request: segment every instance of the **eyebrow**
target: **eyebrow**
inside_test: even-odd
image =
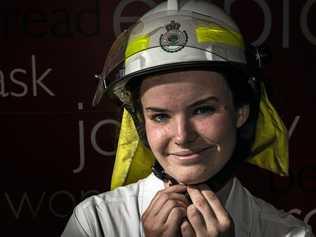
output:
[[[205,103],[211,101],[217,102],[219,101],[217,97],[213,96],[209,96],[211,97],[204,98],[197,101],[189,105],[188,108],[191,108]],[[147,107],[146,106],[145,111],[152,112],[158,112],[160,113],[171,112],[167,109],[165,109],[157,107]]]

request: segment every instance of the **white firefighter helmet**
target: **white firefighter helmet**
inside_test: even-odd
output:
[[[244,73],[251,87],[260,90],[260,109],[257,123],[255,141],[252,148],[252,152],[249,162],[285,176],[288,172],[288,154],[286,128],[268,99],[264,85],[255,78],[257,70],[262,68],[265,61],[269,60],[269,56],[264,48],[252,48],[246,47],[239,29],[234,22],[224,11],[213,4],[208,0],[169,0],[160,4],[148,12],[127,30],[121,33],[113,44],[107,56],[102,73],[97,76],[99,83],[93,101],[93,105],[98,104],[104,94],[117,97],[125,106],[121,127],[112,180],[112,188],[135,181],[151,171],[151,163],[146,161],[155,159],[139,140],[139,129],[135,129],[135,114],[129,112],[133,107],[131,93],[126,86],[129,81],[143,78],[148,75],[165,71],[200,68],[223,72],[227,70],[235,70],[239,73]],[[153,159],[144,159],[151,156]]]
[[[117,38],[109,52],[101,75],[97,76],[100,81],[93,101],[93,105],[98,104],[101,98],[105,93],[116,96],[126,105],[131,105],[131,97],[129,92],[125,90],[126,83],[134,78],[166,70],[173,70],[191,67],[208,67],[211,69],[232,67],[241,69],[246,67],[245,45],[239,29],[231,18],[221,9],[208,1],[202,0],[168,0],[168,2],[164,2],[148,12],[135,23],[130,29],[125,31]]]

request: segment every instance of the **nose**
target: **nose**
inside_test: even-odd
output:
[[[175,137],[174,135],[175,144],[180,145],[186,145],[191,143],[194,142],[197,136],[194,126],[190,120],[184,116],[179,116],[175,121]]]

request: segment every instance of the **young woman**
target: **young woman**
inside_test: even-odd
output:
[[[279,130],[284,130],[282,123],[267,98],[263,84],[258,76],[264,58],[259,49],[251,49],[246,48],[239,30],[232,20],[220,9],[206,1],[181,1],[169,0],[145,14],[130,30],[123,33],[113,45],[107,58],[94,101],[96,105],[104,93],[116,97],[123,103],[126,110],[124,114],[125,121],[134,121],[141,142],[132,140],[135,127],[122,124],[122,128],[128,135],[120,135],[118,158],[123,154],[135,160],[118,160],[114,171],[122,176],[113,176],[115,180],[128,178],[125,170],[120,166],[128,165],[128,171],[137,180],[141,176],[135,171],[147,162],[144,156],[146,146],[154,156],[153,173],[137,182],[87,199],[77,206],[64,231],[63,236],[139,236],[156,237],[195,236],[200,237],[231,236],[312,236],[310,228],[302,222],[290,215],[280,211],[249,193],[234,176],[234,170],[242,161],[258,157],[277,162],[282,155],[287,156],[285,137]],[[273,171],[286,172],[286,167],[282,162],[270,167]]]

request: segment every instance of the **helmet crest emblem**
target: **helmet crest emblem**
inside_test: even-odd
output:
[[[165,28],[166,28],[167,32],[166,32],[160,36],[160,44],[161,48],[167,52],[174,53],[172,52],[177,52],[184,48],[187,43],[188,39],[188,37],[186,31],[180,31],[181,24],[176,22],[172,20]]]

